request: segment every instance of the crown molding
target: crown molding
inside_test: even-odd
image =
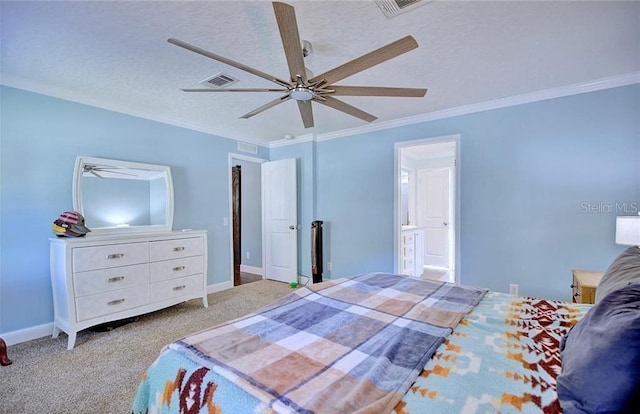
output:
[[[269,148],[274,148],[291,145],[298,144],[306,142],[311,142],[316,141],[314,134],[306,134],[297,136],[292,139],[281,139],[269,142]]]
[[[541,101],[591,92],[640,83],[640,72],[634,72],[628,74],[600,79],[592,81],[539,91],[520,95],[447,109],[378,123],[316,135],[315,141],[325,141],[345,137],[411,125],[458,116],[470,114],[513,106]],[[278,146],[291,145],[298,142],[280,140]]]
[[[160,117],[149,112],[143,111],[124,105],[114,105],[80,94],[23,79],[4,75],[0,80],[0,84],[7,86],[51,97],[115,112],[148,120],[191,130],[215,136],[220,138],[245,142],[268,148],[269,148],[269,142],[261,139],[251,137],[223,135],[220,131],[204,128],[198,125],[185,122],[167,117]]]
[[[223,135],[220,131],[203,128],[201,126],[166,117],[159,117],[151,113],[138,110],[127,106],[115,105],[108,105],[90,97],[19,78],[4,75],[0,80],[0,84],[48,96],[116,112],[215,136],[220,138],[245,142],[268,148],[273,148],[313,141],[318,142],[433,121],[453,117],[552,99],[640,83],[640,71],[626,74],[555,88],[494,100],[473,104],[372,124],[320,134],[308,134],[297,136],[294,140],[281,139],[274,141],[268,141],[252,137]]]

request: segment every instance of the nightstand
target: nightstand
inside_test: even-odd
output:
[[[595,295],[596,289],[604,273],[602,272],[598,272],[573,269],[572,274],[573,278],[571,287],[572,289],[572,298],[574,303],[580,303],[591,304],[595,303]]]

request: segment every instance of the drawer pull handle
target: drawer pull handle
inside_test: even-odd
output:
[[[178,266],[173,268],[173,271],[181,271],[186,269],[186,266]]]
[[[107,302],[107,305],[117,305],[122,303],[126,301],[124,300],[126,299],[122,298],[120,299],[119,299]]]
[[[181,246],[179,247],[175,247],[174,246],[173,251],[177,252],[186,250],[185,249],[185,247]]]
[[[110,283],[117,282],[124,280],[126,278],[123,276],[119,276],[115,277],[111,277],[106,281]]]
[[[173,287],[173,290],[176,291],[182,290],[186,288],[186,285],[181,285],[179,286]]]
[[[124,257],[124,254],[122,253],[118,253],[114,254],[110,254],[106,256],[106,259],[118,259]]]

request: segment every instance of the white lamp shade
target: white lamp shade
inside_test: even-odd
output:
[[[618,216],[616,219],[616,243],[623,245],[640,245],[640,216]]]

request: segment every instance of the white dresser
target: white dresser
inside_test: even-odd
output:
[[[53,337],[57,337],[61,329],[68,334],[68,349],[74,348],[77,332],[89,327],[154,311],[194,298],[202,298],[203,305],[207,308],[207,231],[177,232],[89,236],[82,238],[50,238],[50,260],[54,305],[54,326]]]

